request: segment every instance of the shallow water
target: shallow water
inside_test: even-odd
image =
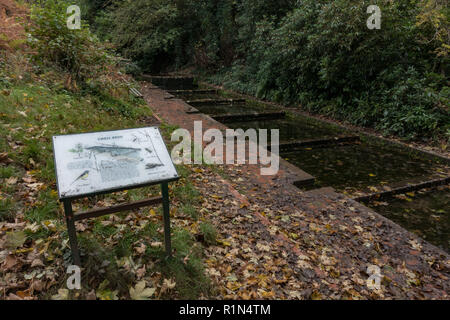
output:
[[[382,215],[395,222],[426,240],[450,253],[450,186],[444,186],[436,189],[400,195],[395,198],[382,202],[373,201],[367,205]]]
[[[348,131],[342,129],[332,125],[328,124],[309,118],[297,115],[285,119],[275,120],[243,121],[227,123],[227,126],[233,129],[241,129],[245,130],[250,129],[280,129],[280,142],[298,141],[323,139],[348,135]],[[205,105],[193,106],[201,112],[212,116],[230,114],[250,114],[279,111],[279,109],[271,105],[249,100],[246,104],[224,105]],[[206,94],[195,94],[197,95],[183,96],[183,100],[204,99],[210,98],[219,99],[226,98],[222,95]]]
[[[194,107],[204,114],[212,115],[212,116],[216,115],[235,114],[252,114],[264,112],[268,112],[269,110],[273,111],[273,109],[263,109],[256,107],[243,104],[235,104],[233,105],[197,105],[199,106],[194,105]]]
[[[194,93],[190,94],[176,94],[177,97],[186,101],[191,100],[198,100],[209,99],[222,100],[225,98],[224,97],[218,94],[210,93]]]
[[[280,142],[299,141],[322,139],[345,135],[346,132],[331,127],[323,126],[317,123],[303,119],[300,117],[296,118],[291,118],[279,120],[267,120],[243,122],[236,122],[227,124],[228,127],[235,129],[241,129],[246,130],[251,128],[260,129],[279,129],[279,135]]]
[[[422,158],[401,148],[370,142],[362,142],[357,144],[322,148],[306,148],[298,151],[282,153],[283,158],[316,177],[316,183],[314,187],[333,187],[338,191],[351,196],[381,192],[393,188],[450,176],[449,166],[427,158]],[[428,241],[449,252],[450,209],[450,186],[444,186],[434,190],[421,191],[397,196],[387,201],[381,202],[374,201],[367,205],[381,214]],[[280,120],[268,120],[230,123],[226,125],[233,129],[279,129],[281,142],[327,139],[333,137],[357,135],[344,129],[301,116],[295,116]],[[249,100],[245,105],[229,106],[202,106],[197,108],[202,112],[213,115],[249,113],[273,111],[274,107]],[[210,98],[211,95],[195,96],[195,99]],[[214,98],[222,98],[219,94]],[[184,98],[193,100],[194,97]]]
[[[312,149],[308,148],[300,151],[283,153],[281,157],[316,177],[316,187],[323,187],[330,186],[341,192],[351,195],[358,192],[373,193],[396,187],[405,186],[409,183],[417,183],[448,176],[448,167],[444,165],[438,165],[430,159],[422,159],[414,156],[398,148],[374,145],[363,142],[359,144],[336,147]]]

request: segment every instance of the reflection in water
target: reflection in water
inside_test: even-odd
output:
[[[236,129],[240,128],[246,130],[250,128],[261,129],[279,129],[280,138],[280,142],[296,141],[313,140],[322,139],[345,135],[345,132],[337,130],[336,128],[322,125],[316,122],[301,120],[301,118],[296,118],[294,119],[270,120],[242,122],[238,122],[227,124],[230,128]]]
[[[439,165],[429,159],[416,158],[401,150],[364,143],[359,144],[328,148],[322,148],[305,150],[282,154],[283,158],[316,177],[318,187],[331,186],[341,192],[351,195],[363,193],[375,193],[406,185],[410,183],[417,183],[443,177],[448,174],[448,168],[443,165]]]
[[[200,105],[196,106],[194,105],[196,109],[205,114],[212,115],[237,114],[252,114],[267,111],[261,109],[241,104],[231,105],[227,105]]]
[[[359,195],[379,192],[406,185],[410,183],[417,183],[448,176],[450,172],[449,167],[433,160],[418,158],[399,148],[364,142],[360,144],[316,149],[308,148],[299,151],[282,153],[282,157],[288,161],[316,177],[316,187],[332,186],[339,191],[349,195]],[[450,247],[449,240],[450,214],[450,187],[446,186],[433,190],[428,190],[397,196],[389,201],[381,202],[374,201],[368,205],[381,214],[432,243],[442,248],[448,252]],[[355,134],[344,129],[302,116],[296,116],[279,120],[266,120],[230,123],[226,125],[233,129],[280,129],[280,142],[316,140]],[[242,105],[207,105],[195,107],[201,112],[210,115],[237,114],[278,111],[273,106],[250,101]],[[222,95],[199,95],[183,96],[184,100],[205,99],[223,99]]]
[[[373,201],[367,205],[384,216],[395,222],[426,240],[450,253],[450,240],[449,236],[450,230],[450,186],[444,186],[433,190],[429,190],[399,195],[392,199],[381,202]]]

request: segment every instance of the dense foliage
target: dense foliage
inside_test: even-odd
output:
[[[159,0],[109,1],[88,1],[87,16],[100,34],[114,43],[127,56],[135,60],[144,71],[156,73],[188,64],[214,75],[210,79],[234,89],[266,99],[289,104],[299,104],[311,111],[322,113],[360,125],[374,127],[387,133],[410,138],[450,135],[449,96],[449,8],[446,0],[370,0],[294,0],[272,1],[250,0],[232,1],[205,0],[201,1],[183,0],[163,1]],[[367,7],[374,4],[381,8],[382,16],[381,29],[370,30],[366,24],[368,18]]]
[[[118,71],[123,61],[106,46],[101,43],[95,35],[91,33],[87,25],[83,24],[79,30],[72,30],[67,28],[67,16],[66,12],[69,2],[65,0],[49,0],[35,3],[31,6],[30,18],[23,21],[26,33],[26,41],[22,40],[18,33],[17,38],[5,42],[10,50],[0,52],[0,84],[5,87],[11,87],[23,81],[34,82],[37,78],[53,89],[59,92],[69,92],[91,97],[93,104],[106,111],[124,116],[133,116],[134,111],[131,105],[137,101],[129,95],[129,88],[132,84],[123,76]],[[26,43],[26,47],[14,45],[14,43]]]
[[[64,1],[52,0],[48,0],[42,4],[33,6],[31,14],[31,24],[27,26],[29,44],[37,51],[33,57],[36,63],[43,65],[55,65],[72,74],[78,79],[83,80],[89,76],[94,77],[107,65],[111,62],[106,52],[98,49],[99,42],[93,37],[85,25],[79,30],[72,30],[67,27],[67,19],[65,13],[68,5]]]

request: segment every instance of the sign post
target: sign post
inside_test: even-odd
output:
[[[75,225],[76,221],[92,218],[114,213],[162,203],[163,207],[165,247],[167,256],[171,256],[170,221],[170,203],[168,187],[168,183],[180,179],[158,128],[154,127],[142,128],[78,134],[53,137],[53,147],[59,199],[63,202],[71,250],[74,264],[80,266],[80,258]],[[86,197],[149,186],[161,184],[161,192],[162,196],[79,213],[73,213],[72,201]]]

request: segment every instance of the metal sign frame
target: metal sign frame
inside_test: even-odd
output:
[[[154,180],[148,183],[143,183],[108,189],[97,192],[88,193],[65,197],[59,194],[59,201],[63,203],[67,228],[68,232],[73,261],[75,265],[81,266],[81,262],[75,225],[75,222],[87,219],[94,218],[114,213],[132,210],[153,205],[162,204],[163,208],[164,234],[166,256],[170,257],[172,252],[171,245],[170,212],[170,203],[168,183],[176,181],[180,179],[178,172],[175,176],[167,179]],[[121,204],[104,208],[100,208],[78,213],[73,212],[72,202],[78,199],[105,194],[157,185],[161,185],[161,197],[155,197],[134,202]],[[55,144],[53,144],[53,148],[56,176],[58,180],[58,174],[55,150]],[[93,133],[119,132],[124,130],[112,130],[114,131],[92,132]],[[168,150],[163,140],[164,147]]]

